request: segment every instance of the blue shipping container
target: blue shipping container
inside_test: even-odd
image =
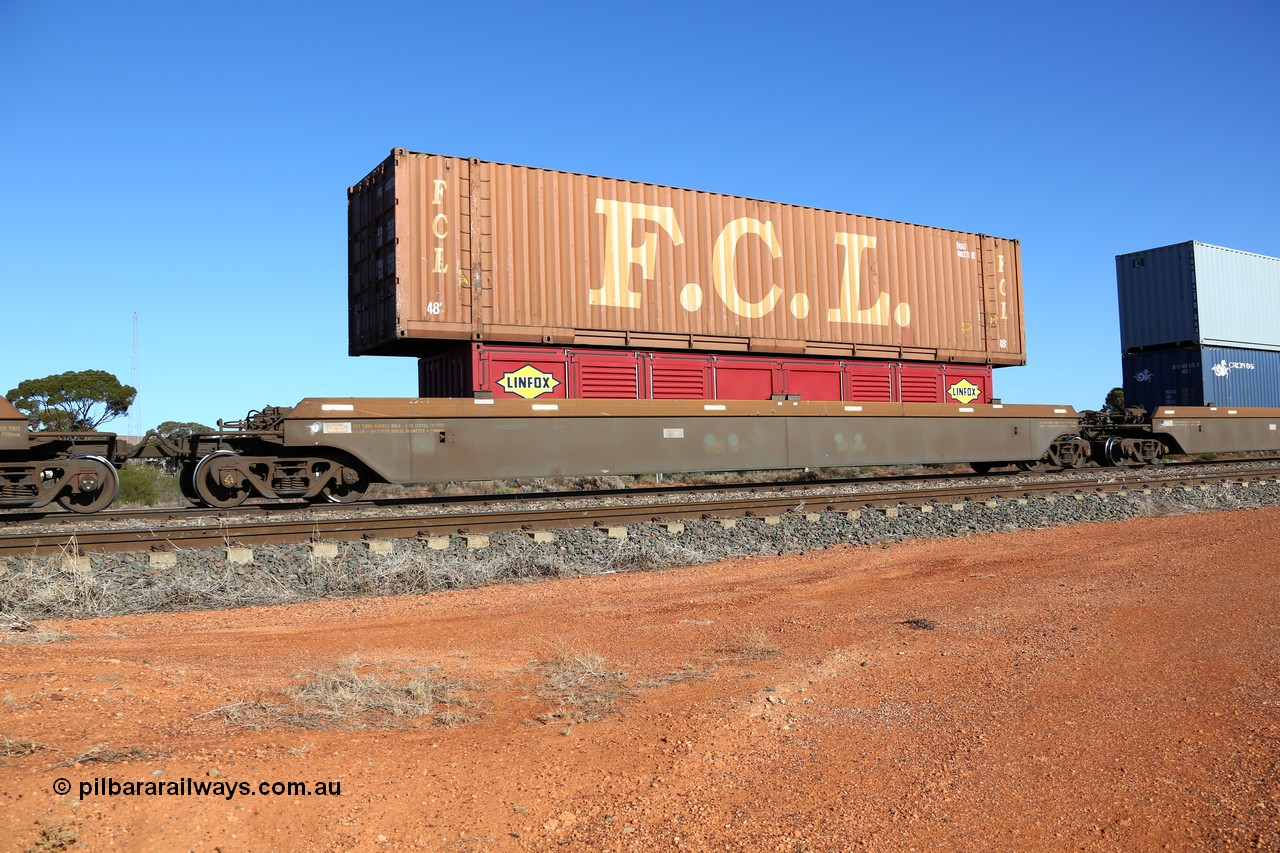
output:
[[[1116,256],[1122,352],[1198,345],[1280,351],[1280,259],[1196,242],[1188,242]]]
[[[1216,347],[1180,347],[1126,354],[1123,358],[1125,402],[1130,406],[1141,406],[1149,411],[1161,406],[1185,406],[1280,407],[1280,351]]]

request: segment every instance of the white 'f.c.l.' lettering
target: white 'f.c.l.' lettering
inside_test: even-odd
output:
[[[589,289],[589,305],[611,308],[638,309],[643,304],[644,292],[632,288],[632,267],[636,268],[641,282],[657,282],[658,240],[665,236],[674,248],[684,244],[684,236],[672,207],[597,198],[594,212],[605,217],[603,248],[599,286]],[[739,288],[735,267],[739,243],[749,235],[761,240],[775,261],[782,256],[782,246],[772,222],[751,217],[739,217],[725,224],[715,240],[711,256],[711,287],[729,312],[744,318],[759,319],[774,311],[785,293],[782,285],[770,282],[766,293],[757,301],[748,300]],[[833,236],[834,247],[841,252],[838,306],[828,308],[825,319],[834,323],[887,326],[892,322],[905,327],[911,323],[911,306],[903,301],[891,309],[890,294],[882,291],[870,301],[869,307],[862,308],[864,252],[876,249],[876,236],[837,231]],[[699,311],[704,303],[704,288],[695,281],[679,285],[679,305],[691,313]],[[810,312],[811,295],[798,291],[789,302],[790,312],[799,319]],[[635,241],[636,224],[641,223],[639,242]]]
[[[653,222],[669,236],[675,246],[682,245],[683,237],[672,208],[637,203],[597,199],[596,213],[606,216],[602,285],[589,291],[589,304],[625,308],[640,308],[642,294],[630,289],[630,266],[637,265],[643,280],[653,280],[657,249],[657,233],[645,231],[641,245],[637,246],[632,241],[632,226],[635,221]]]
[[[432,233],[438,240],[443,241],[448,233],[448,219],[446,214],[443,210],[443,202],[444,196],[447,191],[447,182],[443,179],[433,179],[433,194],[432,207],[442,208],[433,218],[431,227]],[[432,272],[438,274],[448,274],[448,265],[444,260],[445,247],[439,243],[434,249],[434,266]]]
[[[998,255],[998,273],[1000,277],[998,284],[998,292],[1001,297],[1000,306],[1000,320],[1008,320],[1007,309],[1007,281],[1005,277],[1005,257],[1002,253]]]
[[[772,224],[747,217],[733,220],[724,227],[714,245],[712,275],[714,288],[730,311],[739,316],[755,319],[760,318],[772,311],[784,291],[776,285],[771,285],[769,293],[757,302],[749,302],[738,292],[734,264],[737,244],[744,235],[751,234],[758,236],[770,250],[772,258],[777,259],[782,253],[775,237]]]
[[[836,233],[835,243],[845,249],[840,290],[840,306],[828,310],[827,319],[832,322],[888,326],[889,295],[882,292],[870,309],[856,309],[860,301],[862,258],[864,249],[874,249],[876,245],[875,236],[850,233]]]

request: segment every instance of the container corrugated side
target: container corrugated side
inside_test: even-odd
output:
[[[1139,405],[1151,412],[1159,406],[1196,406],[1211,405],[1245,407],[1280,407],[1280,351],[1216,347],[1179,347],[1126,354],[1123,358],[1125,399],[1127,405]]]
[[[1225,346],[1252,349],[1280,349],[1280,259],[1197,242],[1188,242],[1116,256],[1122,352],[1187,345]]]
[[[1129,406],[1140,406],[1148,411],[1154,411],[1157,407],[1170,405],[1199,406],[1204,404],[1204,392],[1200,349],[1195,347],[1180,347],[1124,354],[1123,360],[1125,404]]]
[[[427,355],[444,340],[651,348],[1000,364],[1025,364],[1020,247],[1014,240],[685,189],[398,150],[349,192],[350,351],[354,354]]]
[[[1280,259],[1196,242],[1194,248],[1200,339],[1202,344],[1235,348],[1265,350],[1280,350]]]
[[[1153,346],[1166,346],[1196,343],[1199,338],[1196,313],[1193,243],[1183,243],[1117,256],[1116,267],[1122,353]]]

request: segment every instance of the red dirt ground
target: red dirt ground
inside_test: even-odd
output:
[[[49,749],[0,760],[0,841],[5,849],[254,850],[288,849],[577,850],[1280,849],[1280,509],[1264,509],[836,550],[659,572],[554,581],[412,597],[53,623],[76,639],[44,645],[0,645],[0,737],[44,743]],[[331,730],[232,726],[217,708],[255,699],[286,702],[279,692],[357,651],[371,675],[439,664],[442,675],[469,682],[475,720],[448,727],[418,718],[392,728]],[[564,650],[600,655],[607,669],[624,672],[626,693],[593,722],[546,716],[561,707],[546,691],[546,663]],[[87,795],[77,800],[80,784],[108,778],[120,782],[341,782],[341,796]],[[100,744],[170,756],[55,767]],[[51,791],[59,777],[72,783],[67,797]],[[904,623],[930,619],[932,631]]]

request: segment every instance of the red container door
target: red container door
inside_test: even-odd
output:
[[[572,351],[571,356],[574,396],[579,398],[590,399],[608,398],[613,399],[634,399],[648,397],[647,390],[644,386],[640,360],[636,352],[613,352],[595,353],[588,351]]]
[[[652,358],[648,360],[649,386],[653,399],[710,399],[714,397],[713,374],[710,357],[704,356],[677,356],[661,353],[654,353]]]
[[[477,375],[481,378],[477,390],[491,392],[494,398],[563,399],[570,397],[569,370],[569,356],[562,350],[545,350],[534,348],[521,348],[503,349],[476,346]]]
[[[782,364],[785,386],[784,393],[790,396],[797,396],[802,400],[814,400],[837,401],[842,399],[842,374],[839,362],[823,360],[818,362],[788,362]]]
[[[844,400],[853,401],[882,402],[894,401],[894,376],[893,365],[888,362],[845,362],[843,368],[845,388]]]
[[[948,365],[944,368],[943,389],[944,397],[943,401],[964,404],[989,404],[992,398],[992,368],[967,365]]]
[[[937,403],[943,401],[943,370],[941,366],[933,364],[911,364],[903,363],[898,366],[899,382],[899,401],[906,402]]]
[[[781,370],[776,361],[767,358],[745,359],[722,359],[714,361],[715,398],[725,400],[769,400],[776,394],[782,394]]]

